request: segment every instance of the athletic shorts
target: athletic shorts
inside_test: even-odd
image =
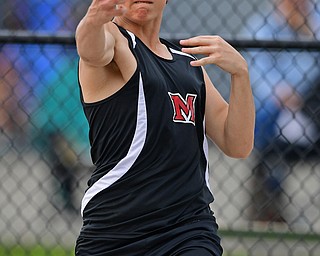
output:
[[[165,227],[162,229],[151,232],[146,235],[136,234],[127,235],[123,234],[111,235],[101,234],[80,234],[77,240],[75,251],[75,256],[221,256],[223,251],[220,243],[220,239],[217,235],[217,224],[211,220],[198,220],[192,222],[174,226],[169,228]]]

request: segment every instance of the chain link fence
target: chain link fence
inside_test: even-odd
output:
[[[263,256],[295,256],[320,255],[320,157],[319,131],[320,123],[320,71],[319,67],[320,5],[318,0],[309,0],[310,7],[299,7],[294,10],[302,10],[302,17],[292,9],[284,23],[286,3],[296,1],[238,0],[169,0],[164,16],[161,36],[173,40],[203,34],[218,34],[233,44],[248,61],[257,110],[256,144],[253,154],[246,160],[235,160],[222,155],[215,145],[210,144],[210,181],[215,197],[212,207],[217,218],[226,255],[242,256],[246,255]],[[34,255],[73,255],[73,247],[81,225],[79,207],[92,167],[89,157],[88,128],[79,100],[79,89],[77,83],[77,55],[73,37],[75,28],[91,1],[31,0],[4,0],[0,10],[0,158],[0,255]],[[207,70],[216,87],[228,101],[230,77],[214,66],[208,66]],[[288,25],[296,28],[295,33],[288,33]],[[274,26],[277,21],[280,25]]]

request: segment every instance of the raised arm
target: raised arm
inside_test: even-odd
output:
[[[186,46],[182,51],[192,54],[201,54],[206,56],[203,58],[190,63],[194,66],[203,66],[209,64],[215,64],[231,75],[231,85],[229,103],[228,105],[213,85],[205,71],[205,79],[207,94],[205,119],[206,117],[206,133],[225,154],[231,157],[238,158],[245,158],[250,154],[253,148],[254,136],[255,110],[252,92],[250,83],[247,63],[241,55],[229,44],[221,38],[217,36],[200,36],[181,41],[181,45]]]
[[[82,61],[84,61],[93,66],[106,66],[111,62],[114,56],[115,38],[112,32],[112,28],[110,22],[114,16],[122,15],[124,11],[122,7],[116,8],[117,4],[124,1],[112,0],[93,0],[86,14],[79,24],[76,30],[76,42],[78,53]]]
[[[118,28],[112,21],[113,17],[123,16],[125,9],[123,3],[126,1],[120,0],[93,0],[85,16],[80,22],[76,31],[76,38],[77,50],[80,57],[79,68],[79,79],[83,97],[85,102],[89,103],[98,101],[106,98],[118,91],[132,76],[136,68],[136,61],[129,47],[127,39],[123,36]]]

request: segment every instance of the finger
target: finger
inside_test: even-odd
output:
[[[101,3],[103,3],[108,4],[113,6],[119,4],[124,4],[126,0],[95,0]]]
[[[180,40],[180,44],[183,46],[194,46],[207,45],[211,44],[214,37],[210,36],[196,36],[198,37],[194,37],[187,39]]]
[[[116,16],[120,16],[124,14],[126,10],[125,6],[122,4],[126,2],[123,0],[107,0],[109,1],[104,0],[99,2],[99,7],[100,9],[109,13],[114,17]]]
[[[123,8],[124,6],[122,5],[126,2],[123,0],[115,0],[114,4],[115,6],[115,8],[116,10],[120,8],[120,7]]]
[[[211,46],[196,46],[198,47],[182,48],[182,52],[184,52],[190,54],[208,54],[213,52],[213,47]]]
[[[125,6],[121,5],[117,5],[113,8],[115,8],[114,12],[114,16],[119,16],[123,15],[126,11],[126,10]]]
[[[123,8],[123,3],[126,1],[122,0],[97,0],[97,4],[102,10],[111,11],[117,11],[122,8]]]
[[[193,66],[204,66],[209,64],[213,64],[212,58],[210,57],[206,57],[196,60],[190,62],[190,65]]]

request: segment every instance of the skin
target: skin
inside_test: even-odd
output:
[[[80,69],[79,75],[85,102],[94,102],[108,97],[125,85],[136,70],[137,63],[129,48],[126,40],[111,20],[133,33],[156,54],[167,59],[172,59],[172,55],[164,45],[160,42],[159,35],[163,11],[166,5],[166,0],[152,0],[138,3],[134,0],[93,0],[85,16],[78,25],[76,32],[76,40],[78,53],[80,57]],[[229,104],[223,99],[212,83],[203,67],[207,93],[206,104],[206,134],[226,155],[236,158],[246,158],[251,152],[253,147],[255,111],[249,77],[247,64],[243,57],[229,44],[219,36],[199,36],[179,41],[183,52],[191,54],[200,54],[206,57],[189,63],[193,66],[203,66],[211,64],[216,65],[231,75],[231,86]]]

